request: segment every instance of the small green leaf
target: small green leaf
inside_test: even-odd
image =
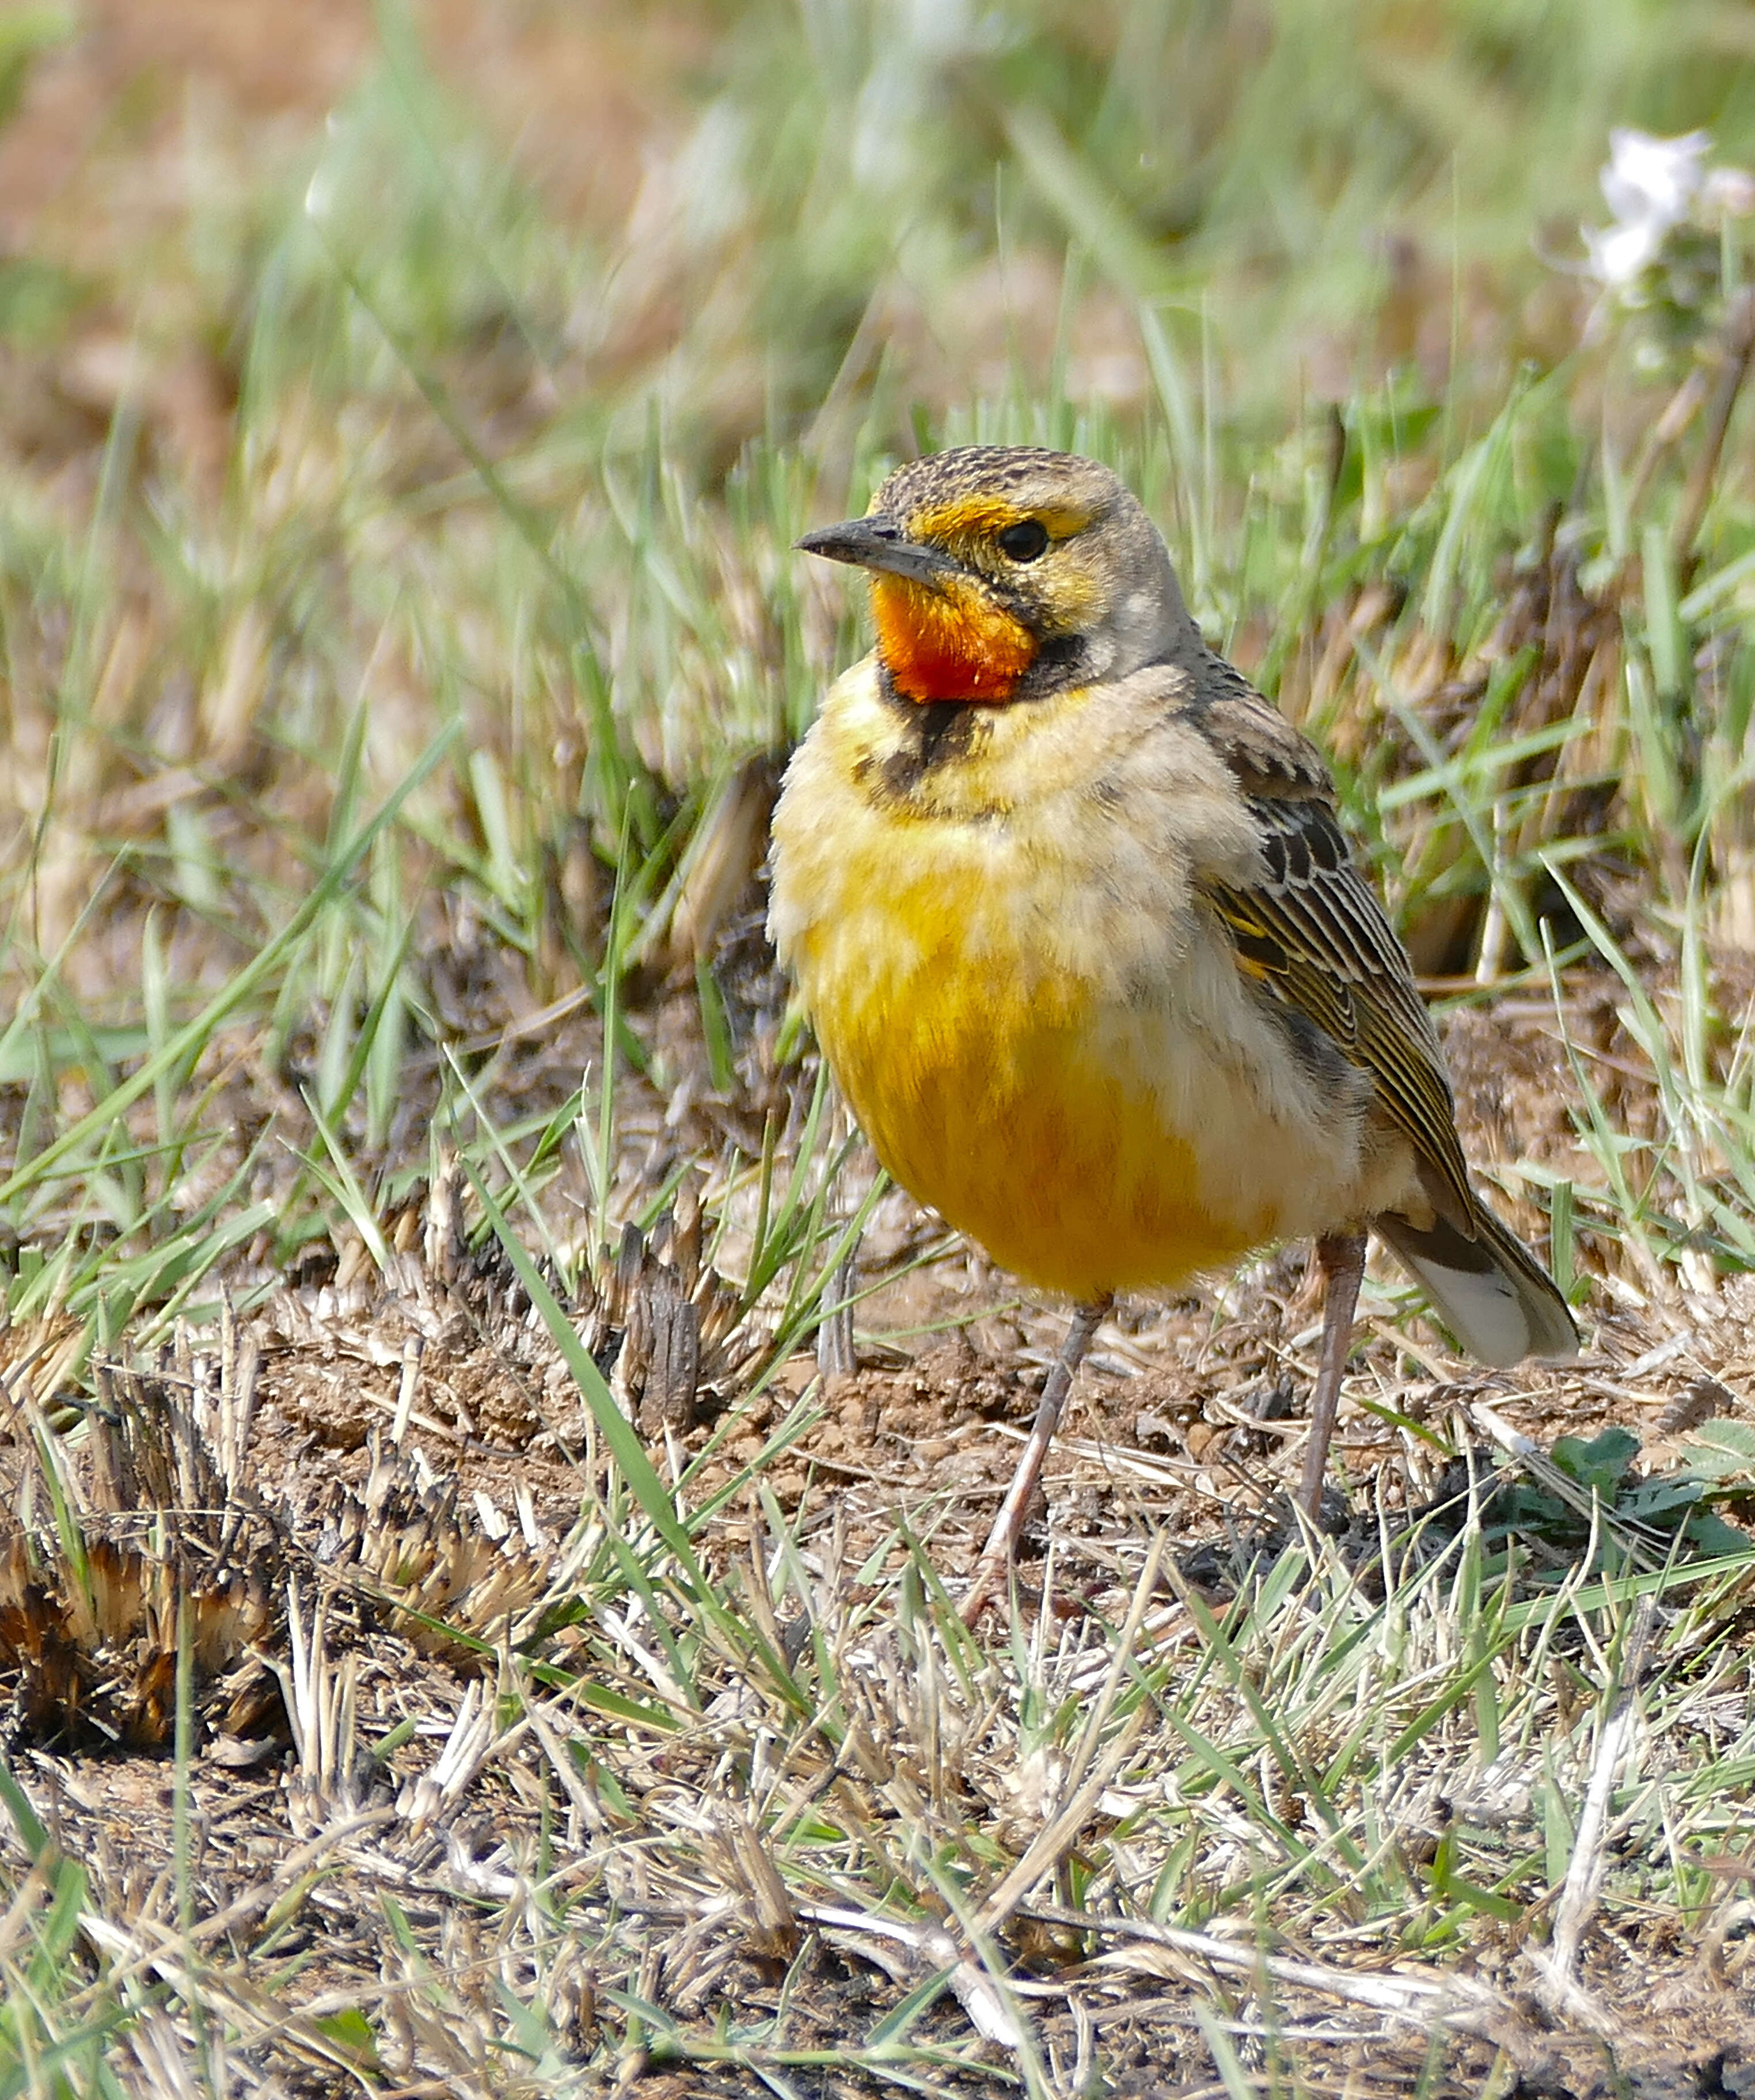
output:
[[[1682,1448],[1682,1458],[1691,1471],[1709,1480],[1728,1480],[1746,1475],[1755,1485],[1755,1425],[1726,1419],[1715,1419],[1704,1423]]]
[[[1682,1531],[1689,1544],[1706,1555],[1730,1555],[1746,1551],[1750,1542],[1748,1534],[1727,1521],[1713,1511],[1704,1508],[1691,1513]]]
[[[1589,1440],[1567,1436],[1556,1440],[1551,1454],[1554,1462],[1585,1487],[1595,1489],[1607,1502],[1615,1501],[1628,1467],[1638,1451],[1638,1440],[1625,1429],[1611,1427]]]
[[[327,2041],[360,2065],[376,2068],[378,2058],[375,2036],[364,2014],[356,2009],[351,2009],[317,2018],[313,2023]]]

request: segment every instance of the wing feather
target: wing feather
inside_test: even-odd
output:
[[[1242,788],[1258,833],[1264,879],[1245,887],[1209,880],[1202,888],[1236,944],[1240,964],[1271,993],[1323,1030],[1349,1060],[1370,1073],[1384,1114],[1408,1136],[1423,1163],[1434,1203],[1471,1239],[1478,1211],[1455,1126],[1455,1106],[1437,1035],[1414,982],[1411,964],[1377,898],[1354,864],[1333,811],[1332,783],[1315,750],[1233,672],[1200,721]]]

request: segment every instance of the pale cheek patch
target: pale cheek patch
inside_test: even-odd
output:
[[[1097,579],[1082,568],[1072,568],[1053,575],[1045,602],[1059,632],[1066,635],[1089,634],[1104,622],[1109,611],[1104,591]]]

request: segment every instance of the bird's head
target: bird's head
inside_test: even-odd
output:
[[[979,446],[953,449],[897,468],[879,488],[864,518],[808,533],[798,543],[801,549],[868,569],[879,657],[896,692],[913,702],[959,701],[1000,704],[1115,677],[1200,646],[1160,536],[1138,502],[1108,468],[1087,458],[1032,448]]]

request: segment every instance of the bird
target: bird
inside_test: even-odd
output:
[[[1556,1284],[1478,1193],[1464,1158],[1443,1050],[1404,950],[1342,834],[1333,779],[1318,749],[1207,643],[1187,609],[1164,538],[1126,484],[1098,461],[1035,447],[970,445],[897,465],[860,518],[805,533],[798,549],[866,571],[876,647],[833,682],[788,765],[771,823],[769,930],[842,1095],[888,1175],[1032,1288],[1071,1299],[1076,1309],[964,1606],[970,1617],[1011,1565],[1062,1406],[1099,1321],[1120,1294],[1161,1290],[1283,1242],[1311,1239],[1324,1283],[1324,1332],[1297,1502],[1316,1520],[1370,1233],[1387,1245],[1467,1352],[1492,1366],[1576,1354],[1578,1330]]]

